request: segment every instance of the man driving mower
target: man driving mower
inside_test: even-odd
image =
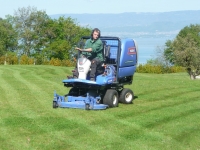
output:
[[[99,39],[100,35],[100,30],[97,28],[92,29],[91,38],[86,41],[84,49],[83,49],[76,47],[75,49],[80,51],[81,53],[81,57],[85,57],[91,61],[91,70],[89,76],[91,81],[95,81],[95,77],[98,75],[103,73],[104,71],[104,67],[102,67],[103,55],[103,44],[101,40]],[[78,75],[77,65],[73,73],[73,78],[78,78],[79,74]]]

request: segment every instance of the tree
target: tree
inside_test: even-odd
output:
[[[169,63],[174,64],[174,60],[173,49],[172,45],[173,41],[169,40],[167,40],[165,44],[164,52],[163,52],[165,59],[169,61]]]
[[[18,39],[17,37],[18,45],[18,54],[25,55],[29,57],[33,57],[41,60],[45,58],[49,59],[53,58],[57,58],[61,60],[66,59],[70,59],[74,52],[73,48],[77,43],[81,37],[81,36],[86,35],[90,35],[91,29],[87,27],[82,27],[77,24],[75,20],[76,19],[60,17],[57,19],[52,19],[47,15],[45,11],[39,11],[34,7],[29,7],[25,8],[23,7],[14,12],[14,16],[7,16],[7,20],[13,25],[13,27],[18,34]]]
[[[182,66],[186,68],[189,75],[190,75],[191,79],[195,79],[196,76],[200,74],[200,48],[195,40],[193,39],[191,34],[188,34],[185,38],[178,36],[176,40],[173,43],[173,47],[175,47],[174,54],[174,60],[175,64]]]
[[[26,8],[25,7],[21,8],[14,12],[14,16],[10,16],[8,17],[10,22],[12,23],[14,28],[18,34],[18,39],[19,47],[21,54],[26,54],[24,55],[30,56],[35,53],[38,52],[40,52],[42,48],[41,41],[43,38],[43,32],[44,28],[49,19],[49,18],[45,11],[36,11],[38,10],[34,7],[30,7],[30,6]]]
[[[4,20],[0,18],[0,56],[1,56],[7,53],[8,52],[13,52],[17,47],[17,38],[16,40],[17,34],[12,27],[12,25],[6,20]]]
[[[80,27],[75,21],[75,20],[69,17],[67,18],[63,17],[59,17],[57,20],[55,19],[50,22],[47,27],[46,32],[46,38],[47,36],[49,38],[49,42],[46,46],[44,50],[44,53],[50,58],[59,58],[60,60],[67,59],[71,59],[71,55],[72,57],[74,52],[74,47],[83,35],[89,35],[91,31],[92,30],[87,27]]]
[[[186,27],[182,29],[176,37],[174,41],[167,41],[166,44],[166,48],[164,53],[166,58],[167,59],[172,63],[186,68],[188,73],[189,74],[191,79],[195,79],[197,77],[196,76],[200,75],[200,25],[189,25],[191,26],[186,26]]]

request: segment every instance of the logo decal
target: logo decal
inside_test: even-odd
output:
[[[84,72],[84,68],[83,67],[79,67],[78,70],[80,72]]]
[[[132,47],[128,48],[128,55],[131,55],[136,54],[136,47]]]

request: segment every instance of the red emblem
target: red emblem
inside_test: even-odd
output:
[[[136,48],[135,47],[131,47],[129,48],[128,49],[128,55],[131,55],[136,54]]]

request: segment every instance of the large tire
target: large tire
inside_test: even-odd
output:
[[[126,104],[131,104],[134,98],[134,94],[132,90],[124,88],[121,92],[119,98],[119,102]]]
[[[118,92],[116,90],[110,89],[108,90],[107,90],[105,95],[103,99],[103,103],[109,106],[110,107],[117,107],[118,105]]]

